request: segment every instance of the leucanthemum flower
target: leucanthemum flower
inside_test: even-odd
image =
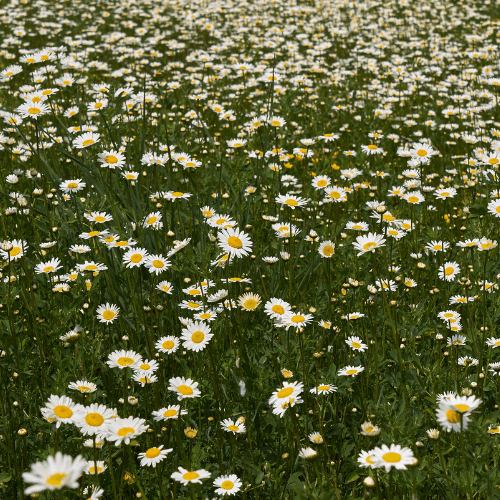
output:
[[[97,461],[95,462],[92,460],[87,461],[87,462],[85,470],[84,469],[85,474],[89,475],[93,475],[100,474],[106,470],[107,466],[104,461]],[[97,469],[96,471],[96,467],[97,465]]]
[[[237,476],[233,474],[234,475],[226,475],[220,476],[214,480],[213,486],[216,488],[215,493],[222,496],[229,496],[234,495],[240,491],[242,484],[241,480]]]
[[[350,348],[351,346],[351,349],[356,350],[363,352],[369,347],[361,341],[363,340],[356,336],[351,336],[345,341]]]
[[[141,384],[142,387],[146,386],[146,385],[155,383],[158,379],[157,376],[150,374],[146,372],[140,373],[141,372],[136,372],[132,377],[133,380]]]
[[[102,168],[108,168],[113,169],[117,168],[121,169],[125,165],[126,161],[126,157],[121,153],[114,150],[104,151],[96,156]]]
[[[81,179],[77,179],[73,180],[67,180],[62,182],[59,187],[62,192],[65,193],[74,193],[80,191],[86,187],[86,183],[81,181],[83,180]]]
[[[142,248],[132,248],[126,252],[123,256],[123,261],[127,268],[139,267],[144,264],[147,257],[148,257],[148,253],[146,249]]]
[[[187,415],[187,410],[181,410],[179,405],[173,405],[154,411],[152,413],[155,421],[165,421],[171,419],[178,419],[179,415]]]
[[[236,257],[240,258],[247,255],[252,249],[252,242],[247,234],[237,228],[229,228],[221,230],[218,234],[218,246],[231,257],[229,258]]]
[[[358,464],[362,467],[376,468],[377,466],[375,465],[374,458],[375,458],[374,454],[374,450],[369,450],[371,451],[362,451],[359,455],[357,460]]]
[[[373,451],[373,460],[376,467],[384,467],[388,473],[393,466],[394,467],[399,470],[406,470],[408,465],[415,465],[417,462],[411,449],[406,447],[402,447],[393,443],[389,447],[385,444],[380,447],[376,447]]]
[[[315,450],[309,447],[306,447],[301,449],[298,456],[303,459],[311,459],[315,458],[318,454]]]
[[[441,280],[454,281],[455,277],[460,273],[460,265],[456,262],[446,262],[441,266],[439,267],[438,276]]]
[[[249,311],[253,311],[258,307],[261,302],[261,297],[257,294],[249,293],[241,295],[238,299],[238,304],[242,310]]]
[[[165,459],[168,454],[173,451],[173,448],[169,449],[163,449],[165,445],[159,445],[161,446],[149,448],[146,452],[140,453],[139,452],[138,456],[141,460],[141,466],[150,466],[154,467],[164,459]]]
[[[96,316],[98,320],[102,323],[107,323],[105,324],[113,323],[117,318],[119,314],[120,308],[113,304],[107,303],[99,306],[96,311]]]
[[[291,311],[281,316],[281,321],[286,325],[287,329],[291,327],[300,328],[312,322],[315,317],[311,314],[303,314],[300,312],[295,312]]]
[[[116,416],[116,410],[112,409],[108,409],[105,405],[94,403],[90,405],[83,407],[80,416],[75,420],[75,424],[80,430],[84,436],[88,435],[93,436],[102,433],[102,432],[106,425],[113,421]]]
[[[230,419],[224,419],[220,424],[223,430],[227,432],[231,432],[234,434],[240,433],[244,433],[246,432],[246,428],[244,423],[240,423],[238,420],[234,421]]]
[[[354,248],[358,251],[358,256],[362,255],[367,252],[374,252],[376,248],[384,246],[386,241],[383,237],[383,235],[379,235],[371,232],[366,235],[358,236],[353,244]]]
[[[46,490],[52,491],[61,489],[65,487],[72,488],[79,488],[78,480],[87,464],[86,460],[79,454],[75,459],[68,455],[64,455],[60,452],[56,452],[55,456],[50,456],[44,461],[32,464],[30,472],[23,472],[23,482],[33,484],[24,490],[25,495],[29,495]]]
[[[44,263],[40,263],[35,266],[35,272],[38,274],[46,274],[53,273],[58,270],[62,268],[60,259],[58,258],[54,258],[49,260],[49,261]]]
[[[78,380],[75,382],[71,382],[68,386],[69,389],[74,390],[78,390],[80,393],[85,394],[90,394],[96,391],[97,389],[97,385],[93,383],[86,380]]]
[[[309,439],[312,443],[317,444],[319,445],[324,443],[324,441],[322,436],[319,432],[315,432],[308,435]]]
[[[367,436],[374,437],[372,436],[377,436],[381,431],[380,427],[376,426],[371,423],[371,421],[367,421],[369,422],[364,422],[361,426],[361,434]]]
[[[149,425],[145,425],[146,420],[132,417],[124,418],[117,417],[114,421],[110,422],[103,431],[102,436],[109,441],[115,442],[115,446],[119,446],[123,442],[128,445],[132,439],[133,439],[144,433],[148,429]]]
[[[337,391],[337,387],[334,386],[330,384],[320,384],[320,385],[311,389],[310,388],[310,393],[312,393],[318,395],[325,395],[330,394]]]
[[[67,423],[74,424],[79,418],[83,412],[83,406],[75,403],[67,396],[63,396],[51,395],[43,408],[41,409],[42,413],[46,419],[52,422],[56,422],[56,427],[59,428],[62,423]]]
[[[286,205],[292,209],[294,209],[297,207],[305,206],[307,204],[307,200],[303,198],[294,195],[288,194],[286,195],[278,195],[276,198],[276,203],[278,203],[282,205]]]
[[[123,350],[118,350],[109,354],[107,363],[110,368],[116,368],[123,369],[128,367],[134,369],[142,363],[142,358],[139,354],[134,351],[130,350],[127,351]]]
[[[189,471],[179,466],[178,471],[171,474],[171,478],[179,482],[183,485],[186,486],[192,483],[197,483],[201,484],[201,480],[204,479],[209,478],[211,474],[207,470],[202,469],[195,471]]]
[[[4,248],[0,248],[0,256],[4,261],[16,260],[24,256],[25,252],[27,251],[28,245],[26,241],[14,239],[13,241],[4,242]]]
[[[167,270],[171,265],[170,261],[161,255],[157,254],[158,255],[148,255],[144,261],[144,265],[148,270],[151,274],[155,274],[157,275]]]
[[[179,347],[181,341],[177,337],[173,336],[166,336],[161,338],[156,342],[155,347],[158,351],[169,354],[175,353]]]
[[[157,289],[171,295],[173,290],[173,287],[171,283],[167,281],[162,281],[156,286],[156,290]]]
[[[73,140],[73,146],[78,149],[86,148],[99,142],[100,140],[100,134],[92,132],[87,132]]]
[[[335,251],[335,245],[332,241],[328,240],[321,243],[318,249],[319,255],[320,253],[321,258],[331,258],[333,255]]]
[[[269,405],[277,405],[282,403],[287,402],[291,399],[296,399],[303,391],[303,384],[300,382],[283,382],[282,388],[279,389],[273,393],[269,400]]]
[[[353,377],[365,370],[363,366],[351,366],[349,365],[345,367],[338,371],[338,376],[351,376]]]
[[[183,347],[192,351],[198,352],[204,349],[208,344],[213,335],[209,326],[204,323],[199,321],[195,321],[182,330],[180,340],[183,340]]]
[[[183,377],[170,378],[169,383],[168,390],[176,393],[179,401],[183,399],[201,397],[201,392],[198,388],[198,382],[194,382],[191,378],[186,379]]]

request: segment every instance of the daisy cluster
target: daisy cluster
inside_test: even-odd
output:
[[[367,498],[374,487],[376,497],[493,498],[498,484],[498,397],[500,393],[499,320],[500,129],[497,1],[487,0],[463,2],[390,0],[385,2],[227,0],[98,0],[63,2],[5,0],[0,9],[3,37],[0,43],[0,155],[2,159],[0,211],[0,364],[2,424],[0,485],[10,499],[64,488],[68,498],[199,498],[240,495],[244,498]]]

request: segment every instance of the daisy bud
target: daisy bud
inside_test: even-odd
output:
[[[425,445],[420,441],[418,441],[414,444],[418,447],[422,447]]]
[[[364,479],[363,483],[366,487],[371,488],[375,486],[375,482],[374,482],[373,478],[368,476]]]
[[[284,453],[283,455],[282,453],[282,459],[285,459],[289,457],[289,454],[288,453]]]
[[[483,379],[484,378],[484,374],[482,373],[480,373],[479,376],[479,378]]]
[[[27,432],[27,430],[23,428],[22,428],[18,430],[18,434],[22,436],[24,436]]]

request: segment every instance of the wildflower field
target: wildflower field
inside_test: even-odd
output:
[[[447,1],[251,0],[7,0],[0,5],[0,193],[0,498],[147,500],[238,498],[262,500],[427,499],[500,499],[500,343],[499,322],[500,126],[499,3],[492,0]]]

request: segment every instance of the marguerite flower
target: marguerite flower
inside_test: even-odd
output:
[[[358,256],[359,256],[367,252],[374,252],[376,248],[380,247],[385,246],[385,240],[382,235],[377,235],[379,234],[369,232],[368,235],[358,236],[353,244],[354,248],[358,251]]]
[[[107,303],[99,306],[96,311],[96,315],[98,320],[102,323],[107,323],[105,324],[113,323],[117,318],[119,314],[120,309],[116,305]]]
[[[123,350],[118,350],[109,354],[107,363],[110,368],[118,368],[123,369],[128,367],[134,369],[142,363],[142,358],[139,354],[134,351],[130,350],[127,351]]]
[[[417,461],[411,449],[406,447],[403,448],[399,445],[393,443],[389,447],[385,444],[380,447],[376,447],[373,451],[373,460],[376,467],[385,467],[387,473],[394,467],[399,470],[406,470],[408,465],[415,465]]]
[[[229,496],[234,495],[240,490],[242,486],[242,482],[237,476],[233,474],[234,475],[226,475],[220,476],[216,479],[215,479],[213,484],[216,488],[215,493],[222,496]]]
[[[169,449],[163,449],[164,445],[159,445],[161,446],[149,448],[146,452],[141,453],[137,456],[141,459],[141,466],[150,466],[154,467],[164,459],[169,453],[173,451],[173,448]]]
[[[130,441],[148,430],[149,425],[145,425],[146,420],[132,417],[124,418],[117,417],[114,421],[110,422],[102,432],[102,436],[109,441],[114,441],[116,446],[120,445],[123,442],[128,445]]]
[[[191,483],[197,483],[201,484],[201,480],[205,479],[210,477],[210,473],[206,470],[202,469],[195,471],[189,471],[179,466],[179,471],[171,474],[171,478],[177,481],[182,483],[185,487]]]
[[[75,423],[79,428],[83,435],[94,435],[102,433],[102,432],[106,425],[113,421],[116,416],[116,411],[112,409],[108,409],[105,405],[94,403],[90,405],[83,407],[80,415],[75,421]]]
[[[187,410],[180,410],[180,405],[172,405],[174,406],[169,406],[156,411],[151,412],[155,421],[163,421],[171,419],[177,419],[181,415],[185,415],[188,413]]]
[[[210,326],[209,326],[204,323],[199,321],[195,321],[182,330],[182,333],[180,339],[184,341],[183,345],[186,349],[191,350],[197,352],[203,350],[208,344],[208,343],[213,336]]]
[[[218,235],[219,247],[231,257],[242,257],[248,255],[252,248],[252,242],[247,234],[237,228],[228,228],[220,231]]]
[[[83,408],[82,405],[76,404],[68,396],[63,396],[51,395],[45,406],[41,410],[45,418],[52,422],[56,421],[56,427],[59,428],[62,423],[67,423],[74,424],[79,418],[83,412]]]
[[[175,392],[179,401],[183,399],[201,397],[201,392],[198,388],[198,382],[194,382],[191,378],[186,379],[183,377],[176,377],[169,380],[169,384],[168,390]]]

